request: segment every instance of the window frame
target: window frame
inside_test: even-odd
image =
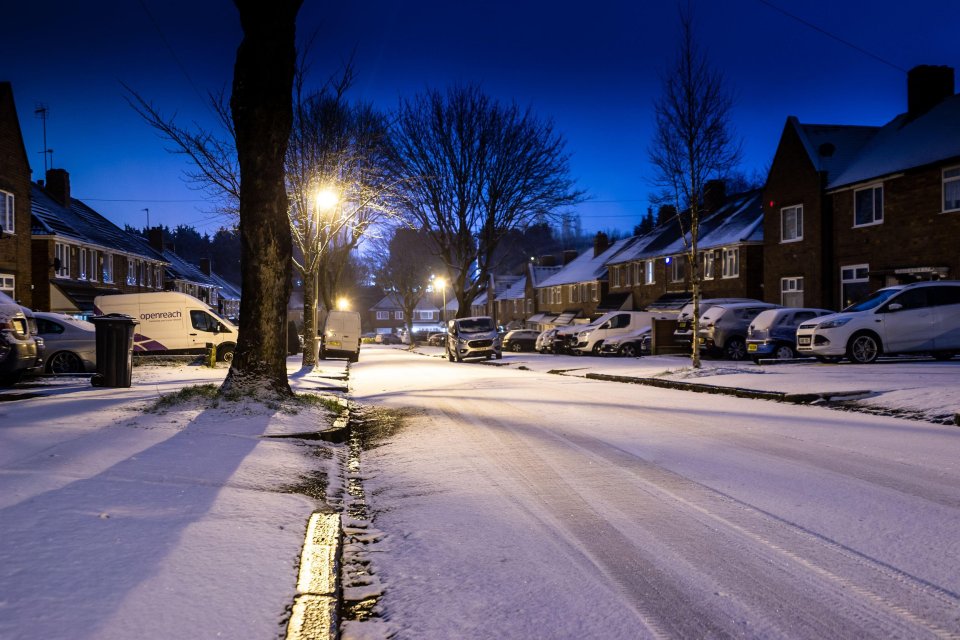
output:
[[[960,165],[942,168],[941,175],[941,205],[943,213],[957,212],[960,211],[960,197],[957,198],[957,207],[948,209],[947,206],[947,183],[956,183],[960,184]],[[947,172],[956,172],[957,175],[947,176]]]
[[[715,264],[716,266],[716,257],[715,252],[713,249],[705,251],[701,254],[702,258],[701,271],[703,279],[714,279],[716,276]]]
[[[805,294],[804,287],[804,276],[789,276],[780,278],[781,283],[780,290],[780,304],[785,307],[804,307],[803,300]],[[785,298],[787,294],[801,294],[801,304],[787,304]],[[792,283],[793,287],[786,286]]]
[[[16,233],[15,198],[14,193],[3,190],[0,190],[0,201],[3,201],[0,205],[0,229],[4,234],[15,235]]]
[[[645,285],[651,285],[655,284],[655,260],[649,260],[644,262],[644,279],[643,281]]]
[[[884,214],[883,210],[884,204],[884,191],[882,183],[878,183],[859,188],[854,190],[853,199],[853,228],[859,228],[879,225],[883,223],[884,219]],[[871,221],[858,223],[858,194],[868,192],[873,194],[871,199],[872,209]],[[879,202],[880,204],[879,218],[877,215],[877,190],[880,194]]]
[[[11,298],[16,299],[15,290],[16,292],[16,275],[11,273],[0,273],[0,290],[8,294]],[[9,286],[7,283],[9,280]]]
[[[780,243],[782,244],[802,241],[804,237],[803,212],[803,204],[799,204],[780,208]],[[787,227],[785,217],[788,211],[795,211],[796,215],[794,220],[793,231],[796,234],[795,237],[786,237],[786,233]]]
[[[670,262],[670,270],[669,275],[671,283],[684,282],[686,277],[685,260],[686,256],[683,254],[669,256]]]
[[[59,278],[65,278],[69,279],[71,276],[70,262],[71,264],[71,245],[65,243],[55,242],[54,245],[54,257],[60,259],[60,269],[56,270],[55,275]]]
[[[724,279],[730,279],[739,278],[740,274],[740,255],[739,246],[733,247],[726,247],[722,249],[721,270],[721,277]],[[734,256],[732,268],[727,267],[731,264],[728,260],[728,256]]]

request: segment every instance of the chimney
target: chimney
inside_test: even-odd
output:
[[[908,114],[912,117],[916,117],[928,111],[946,98],[954,95],[954,68],[947,66],[920,65],[911,69],[907,74],[908,92]]]
[[[199,268],[204,275],[211,276],[211,262],[209,258],[201,258],[199,262]]]
[[[162,227],[156,227],[148,228],[148,242],[153,249],[160,253],[164,252],[163,237],[163,232]]]
[[[65,207],[69,208],[71,203],[70,184],[69,176],[68,172],[62,169],[54,169],[52,168],[46,171],[46,190],[58,203]]]
[[[722,207],[726,198],[725,187],[725,181],[721,179],[715,179],[707,182],[704,187],[703,202],[703,207],[706,212],[713,212]]]
[[[610,245],[608,235],[601,231],[596,234],[594,242],[594,257],[598,256],[605,251]]]
[[[556,266],[556,256],[549,254],[540,257],[537,262],[538,266],[551,267]]]
[[[578,254],[577,250],[564,250],[562,254],[562,261],[563,265],[568,264],[576,258]]]
[[[658,209],[657,218],[657,226],[672,221],[676,216],[676,208],[672,205],[666,205],[661,205]]]

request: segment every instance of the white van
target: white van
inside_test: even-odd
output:
[[[671,313],[639,311],[617,311],[605,314],[582,329],[577,333],[573,349],[579,353],[599,355],[602,346],[605,340],[647,327],[651,327],[653,319],[672,319],[677,316]]]
[[[201,354],[206,352],[208,344],[216,345],[217,360],[231,362],[237,341],[238,329],[232,323],[216,314],[206,303],[192,296],[178,292],[153,292],[138,294],[122,294],[98,296],[94,299],[95,314],[101,315],[117,313],[130,316],[139,323],[135,328],[134,353],[167,354]]]
[[[324,359],[328,357],[345,357],[351,362],[358,362],[361,339],[361,319],[358,311],[329,311],[325,319],[320,339],[319,358]]]

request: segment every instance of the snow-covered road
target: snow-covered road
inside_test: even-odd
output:
[[[376,527],[387,535],[372,548],[373,566],[387,590],[379,605],[400,638],[530,638],[757,637],[822,638],[957,637],[960,633],[960,546],[955,530],[960,518],[960,428],[823,409],[602,382],[479,364],[452,364],[437,358],[386,348],[366,350],[351,374],[353,396],[358,402],[410,410],[403,428],[364,454],[362,469]]]

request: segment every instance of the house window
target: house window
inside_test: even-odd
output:
[[[955,211],[960,210],[960,166],[943,170],[943,188],[943,211]]]
[[[672,282],[680,282],[685,279],[684,256],[682,255],[675,255],[677,256],[668,257],[670,268],[670,277]]]
[[[579,285],[574,285],[573,288],[572,295],[573,299],[572,302],[579,303],[581,297],[581,293]]]
[[[154,278],[155,288],[160,289],[163,287],[162,269],[160,266],[154,266],[153,270],[154,272]]]
[[[724,248],[722,251],[722,278],[734,278],[739,277],[739,250],[738,246],[733,248]]]
[[[702,256],[702,271],[704,279],[711,279],[715,278],[715,252],[711,250],[703,253]]]
[[[597,282],[593,282],[588,286],[590,286],[591,298],[593,302],[599,302],[599,287]]]
[[[97,251],[90,249],[86,249],[86,259],[85,278],[91,281],[95,281],[98,273],[98,268]],[[81,260],[83,259],[82,255],[84,250],[81,250]]]
[[[103,253],[102,272],[102,281],[105,283],[113,283],[114,265],[114,255],[109,253]]]
[[[377,311],[376,314],[376,319],[379,320],[389,320],[390,316],[390,315],[389,311]]]
[[[841,266],[841,308],[845,308],[863,298],[870,292],[869,285],[869,264]]]
[[[55,264],[58,262],[59,266],[56,270],[56,277],[66,278],[70,278],[70,248],[68,244],[56,243],[54,252],[55,260]]]
[[[631,265],[623,265],[621,268],[623,275],[623,283],[622,281],[623,286],[629,286],[632,284],[631,279],[632,272],[630,266]]]
[[[15,298],[15,276],[11,274],[0,273],[0,292],[7,294],[10,298]]]
[[[620,267],[614,267],[611,269],[613,277],[613,281],[612,286],[616,288],[616,287],[620,287],[620,279],[621,281],[620,272]]]
[[[404,312],[399,310],[394,312],[394,318],[397,320],[403,320],[404,318]]]
[[[559,286],[554,288],[553,297],[553,302],[556,304],[562,304],[563,301],[562,296],[562,287]]]
[[[86,280],[88,275],[88,255],[89,251],[85,248],[80,248],[79,259],[79,270],[78,279],[82,280]]]
[[[789,242],[798,241],[803,239],[803,210],[802,205],[798,205],[781,209],[781,242]]]
[[[883,190],[882,185],[879,185],[857,190],[854,192],[854,203],[855,213],[854,226],[865,226],[883,223]]]
[[[804,307],[804,296],[803,292],[804,286],[804,277],[788,277],[786,278],[781,278],[781,305],[788,307]]]
[[[654,267],[655,265],[654,260],[649,260],[644,263],[644,284],[650,285],[655,283],[654,272]]]
[[[0,190],[0,228],[4,233],[11,234],[15,234],[14,199],[14,194]]]

